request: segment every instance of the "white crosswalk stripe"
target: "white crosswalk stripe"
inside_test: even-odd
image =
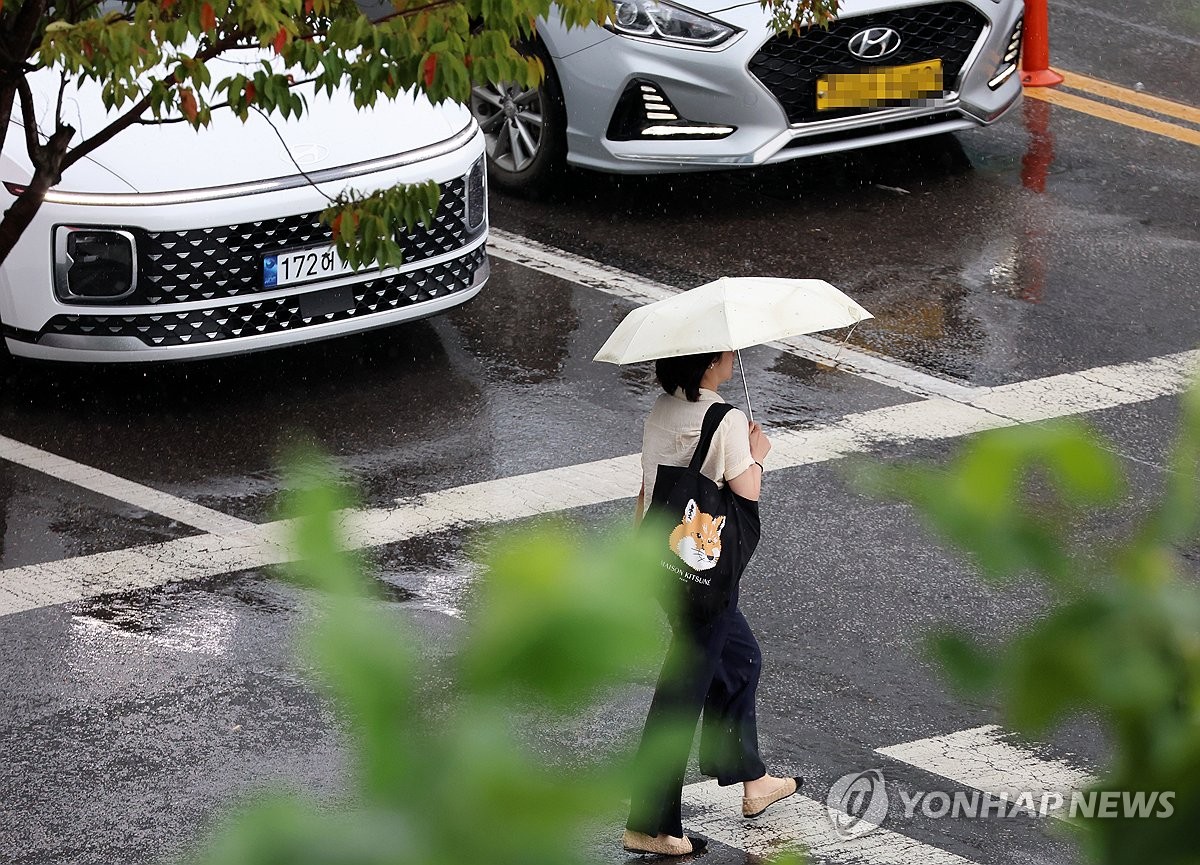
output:
[[[940,396],[849,415],[819,427],[774,433],[768,470],[809,465],[865,452],[885,443],[946,440],[987,430],[1138,403],[1181,392],[1187,386],[1200,352],[1186,353],[1028,381],[979,391],[969,403]],[[257,525],[237,525],[211,534],[0,571],[0,616],[104,594],[289,562],[287,521]],[[634,497],[638,488],[638,455],[627,455],[436,491],[389,505],[345,514],[345,531],[353,548],[377,546],[470,524],[508,521]]]
[[[921,397],[913,402],[850,415],[820,427],[775,433],[770,469],[809,465],[871,450],[884,443],[943,440],[995,428],[1114,408],[1176,394],[1185,388],[1200,357],[1200,352],[1187,352],[991,388],[974,387],[940,378],[875,355],[806,336],[780,343],[776,347]],[[209,532],[204,535],[0,571],[0,616],[120,591],[288,562],[286,521],[255,525],[9,439],[0,438],[0,457]],[[377,546],[464,525],[519,519],[631,497],[637,490],[637,454],[435,491],[387,506],[347,513],[344,527],[353,548]],[[498,230],[492,234],[492,254],[534,269],[640,303],[671,295],[678,290]]]
[[[831,823],[824,804],[804,795],[795,795],[775,804],[763,815],[751,821],[740,817],[741,785],[720,787],[715,780],[689,785],[684,790],[684,804],[694,815],[685,820],[685,828],[722,844],[758,856],[768,857],[789,849],[804,848],[815,863],[860,863],[864,865],[974,865],[971,860],[884,828],[879,828],[861,837],[847,839],[839,836]]]
[[[1033,801],[1055,816],[1063,816],[1062,802],[1043,798],[1046,792],[1068,797],[1071,792],[1085,789],[1096,780],[1089,772],[1062,759],[1040,756],[1033,749],[1007,741],[1003,728],[995,725],[986,725],[941,736],[936,736],[879,749],[877,753],[951,780],[959,785],[1006,798],[1014,802],[1023,794],[1031,794]]]
[[[904,834],[904,824],[897,825],[895,806],[888,823],[855,838],[841,836],[831,821],[825,800],[813,798],[826,791],[807,789],[774,805],[757,820],[740,818],[741,785],[721,787],[714,781],[705,781],[684,787],[685,830],[755,856],[770,857],[788,849],[804,849],[816,863],[871,865],[973,865],[972,860]],[[1083,790],[1096,780],[1074,760],[1041,754],[1036,746],[1015,743],[1001,726],[987,725],[877,749],[876,753],[948,780],[943,792],[963,787],[1015,803],[1022,793],[1033,794],[1034,801],[1041,801],[1039,793],[1057,793],[1068,798],[1073,791]],[[887,776],[886,786],[894,804],[934,791],[900,789],[895,776]],[[1062,807],[1051,807],[1047,813],[1056,817],[1064,816]],[[1034,811],[1023,811],[1024,816],[1038,818]],[[1014,814],[1007,805],[1002,813]]]

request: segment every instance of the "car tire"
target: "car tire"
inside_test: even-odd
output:
[[[490,181],[495,187],[529,197],[543,197],[554,188],[566,167],[566,109],[560,84],[551,59],[543,46],[539,43],[526,51],[542,60],[545,71],[541,84],[533,89],[511,84],[482,84],[473,86],[470,103],[472,112],[484,133]]]

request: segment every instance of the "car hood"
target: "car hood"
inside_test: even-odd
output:
[[[72,192],[171,192],[291,176],[343,166],[423,148],[454,136],[472,122],[467,108],[451,103],[435,106],[422,95],[404,94],[391,103],[384,99],[373,109],[356,110],[351,93],[341,88],[328,95],[309,86],[297,88],[308,104],[302,116],[285,120],[275,114],[268,119],[252,110],[244,124],[227,109],[214,109],[210,126],[197,130],[183,122],[131,126],[66,171],[57,189]],[[119,114],[104,110],[98,83],[85,82],[64,98],[63,118],[78,130],[73,145],[102,129]],[[2,162],[3,181],[25,182],[32,173],[20,130],[12,130]],[[53,72],[31,76],[39,115],[52,122],[52,102],[58,83]],[[212,67],[214,81],[236,72],[251,58],[215,61]]]

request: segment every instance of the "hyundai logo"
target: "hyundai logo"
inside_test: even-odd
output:
[[[291,146],[289,153],[282,155],[285,161],[293,162],[303,168],[315,165],[325,160],[329,153],[328,148],[320,144],[312,143],[310,144],[299,144]]]
[[[848,49],[852,55],[863,60],[877,60],[892,54],[899,49],[901,42],[899,33],[893,29],[884,27],[873,27],[862,30],[850,37],[848,44]]]

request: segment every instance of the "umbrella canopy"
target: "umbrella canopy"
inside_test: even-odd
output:
[[[748,277],[720,279],[634,310],[624,319],[595,356],[593,360],[621,364],[706,352],[732,351],[786,337],[851,326],[874,316],[835,287],[821,280]]]

